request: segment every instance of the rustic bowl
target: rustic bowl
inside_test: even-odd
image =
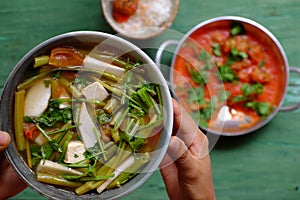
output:
[[[129,28],[124,28],[124,25],[121,24],[117,22],[116,21],[113,16],[112,12],[113,8],[113,0],[101,0],[101,2],[103,13],[106,19],[109,24],[116,32],[122,36],[133,39],[136,39],[143,40],[152,38],[161,34],[167,29],[170,27],[176,17],[179,5],[179,0],[168,0],[170,3],[170,8],[168,9],[169,15],[167,19],[163,20],[162,21],[158,26],[153,26],[149,25],[136,28],[135,27]],[[137,11],[134,17],[139,18]],[[138,3],[141,4],[142,0]],[[160,8],[158,9],[162,9],[164,8]],[[157,18],[157,16],[154,17]]]
[[[39,44],[26,54],[18,63],[10,74],[4,86],[0,104],[1,114],[0,130],[4,130],[9,132],[12,138],[11,143],[7,149],[4,152],[7,158],[20,177],[34,190],[48,198],[60,200],[63,199],[118,199],[132,192],[144,183],[158,167],[166,152],[171,134],[173,119],[173,112],[171,102],[171,97],[166,83],[161,73],[154,63],[144,52],[134,45],[127,41],[118,37],[105,33],[89,31],[81,31],[77,32],[72,32],[56,36]],[[50,52],[51,49],[57,46],[77,44],[97,44],[105,42],[107,40],[110,46],[119,50],[124,51],[146,63],[147,63],[147,67],[155,82],[161,85],[164,108],[166,113],[166,118],[163,130],[159,140],[157,150],[153,154],[151,161],[144,167],[143,171],[120,188],[114,189],[98,194],[94,193],[77,196],[75,193],[46,184],[37,181],[34,173],[27,165],[20,155],[16,147],[14,132],[14,93],[18,84],[26,78],[23,74],[28,74],[28,71],[31,70],[34,57]]]

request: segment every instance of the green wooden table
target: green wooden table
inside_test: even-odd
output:
[[[260,199],[284,200],[300,199],[300,174],[298,170],[300,166],[300,116],[300,110],[291,112],[279,112],[272,121],[260,130],[248,135],[240,137],[220,138],[212,150],[211,155],[213,170],[213,175],[217,199],[221,200]],[[56,35],[66,32],[80,30],[95,30],[115,34],[113,30],[109,27],[103,16],[100,5],[100,0],[68,0],[64,1],[58,0],[0,0],[0,87],[2,88],[10,72],[21,57],[33,47],[44,40]],[[179,11],[171,29],[184,34],[194,26],[206,19],[223,15],[237,15],[250,18],[262,24],[274,33],[285,49],[291,66],[297,66],[300,62],[300,25],[299,21],[300,13],[300,0],[234,0],[230,1],[218,0],[211,1],[195,0],[181,0]],[[124,199],[167,199],[165,188],[159,173],[157,172],[142,186]],[[285,99],[285,105],[300,102],[300,79],[297,74],[290,77],[290,86]],[[11,200],[41,199],[45,198],[30,189],[25,190]],[[169,31],[164,34],[145,42],[158,45],[171,37]],[[156,49],[144,50],[154,59]],[[166,57],[163,62],[170,63],[170,56]]]

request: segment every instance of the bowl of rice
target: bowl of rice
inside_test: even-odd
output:
[[[139,0],[135,1],[135,10],[130,15],[124,14],[125,18],[119,20],[116,16],[117,12],[114,7],[117,2],[123,6],[124,1],[126,3],[133,1],[119,0],[101,0],[102,7],[103,13],[106,19],[109,24],[116,32],[125,37],[133,39],[147,39],[152,38],[159,35],[169,28],[173,22],[176,16],[178,10],[179,4],[179,0]]]

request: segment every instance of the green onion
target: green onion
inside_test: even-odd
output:
[[[95,135],[97,139],[97,140],[100,150],[102,153],[104,161],[108,160],[107,159],[107,155],[106,157],[105,151],[103,145],[103,143],[100,137],[100,135],[97,128],[95,126],[93,130]]]
[[[46,65],[47,63],[48,65],[49,60],[49,56],[47,55],[43,55],[45,56],[39,56],[34,58],[34,68]]]

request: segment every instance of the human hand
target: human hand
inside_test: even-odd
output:
[[[0,182],[1,185],[0,190],[0,199],[6,199],[13,196],[17,194],[26,188],[27,186],[19,177],[14,170],[5,157],[5,156],[2,151],[9,146],[10,142],[10,137],[8,133],[6,132],[0,131]]]
[[[197,125],[186,111],[173,99],[174,119],[173,132],[167,153],[167,154],[162,163],[162,167],[160,170],[165,183],[168,195],[171,200],[191,200],[189,199],[206,200],[215,199],[214,186],[213,186],[211,165],[210,160],[208,146],[208,141],[205,135],[200,130]]]

